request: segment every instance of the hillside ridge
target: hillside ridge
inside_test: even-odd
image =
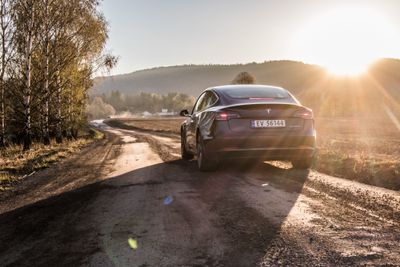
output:
[[[176,92],[193,96],[197,96],[206,88],[230,83],[239,72],[246,71],[252,74],[258,84],[266,84],[284,87],[290,91],[304,104],[324,114],[328,111],[329,115],[338,115],[342,114],[353,115],[360,113],[368,114],[377,109],[383,110],[383,105],[400,114],[400,60],[387,58],[373,63],[365,74],[353,77],[331,75],[320,66],[289,60],[271,61],[260,63],[255,63],[228,65],[184,65],[165,67],[161,67],[137,71],[127,74],[106,77],[96,78],[92,94],[106,94],[117,90],[123,94],[137,94],[141,92],[163,94],[171,92]]]

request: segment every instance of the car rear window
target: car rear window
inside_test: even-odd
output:
[[[290,96],[286,91],[280,88],[268,87],[253,88],[249,88],[243,87],[245,88],[235,88],[225,89],[224,91],[227,96],[231,98],[240,99],[278,99],[289,98]]]

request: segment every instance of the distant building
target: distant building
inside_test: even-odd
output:
[[[173,111],[169,112],[168,113],[168,109],[162,109],[161,112],[157,113],[157,115],[162,116],[173,116],[177,114],[177,113]]]
[[[148,117],[152,115],[153,114],[147,111],[144,111],[142,114],[143,117]]]

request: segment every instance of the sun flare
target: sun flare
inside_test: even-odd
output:
[[[324,66],[328,72],[338,75],[357,75],[365,72],[371,63],[381,57],[385,57],[388,53],[394,49],[399,39],[393,26],[386,18],[373,9],[365,8],[348,8],[339,8],[315,18],[302,30],[296,38],[297,50],[303,55],[306,62],[315,63]]]

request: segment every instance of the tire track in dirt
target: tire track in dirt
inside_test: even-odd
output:
[[[400,239],[400,196],[398,192],[366,185],[355,182],[333,177],[312,171],[307,176],[306,180],[296,179],[296,170],[277,168],[271,166],[266,169],[268,179],[275,187],[291,191],[296,183],[300,186],[296,189],[302,195],[313,218],[306,225],[301,225],[288,223],[292,230],[285,226],[274,242],[279,245],[271,245],[266,254],[263,261],[265,266],[287,264],[298,262],[308,262],[314,266],[319,265],[332,264],[344,266],[358,264],[392,264],[398,262],[400,258],[400,251],[396,244]],[[163,143],[152,133],[143,138],[152,145],[153,150],[161,155],[167,155],[173,145]],[[242,175],[242,180],[247,180],[251,175]],[[179,139],[175,138],[169,142],[179,142]],[[165,162],[172,159],[164,156]],[[295,230],[304,234],[302,235],[295,234]],[[237,218],[231,214],[226,218]],[[251,207],[252,203],[247,203],[247,207]],[[240,202],[242,196],[238,195]],[[225,217],[219,212],[221,218]],[[314,259],[310,260],[310,254]],[[228,224],[233,222],[228,220]],[[246,226],[251,228],[251,224]]]

